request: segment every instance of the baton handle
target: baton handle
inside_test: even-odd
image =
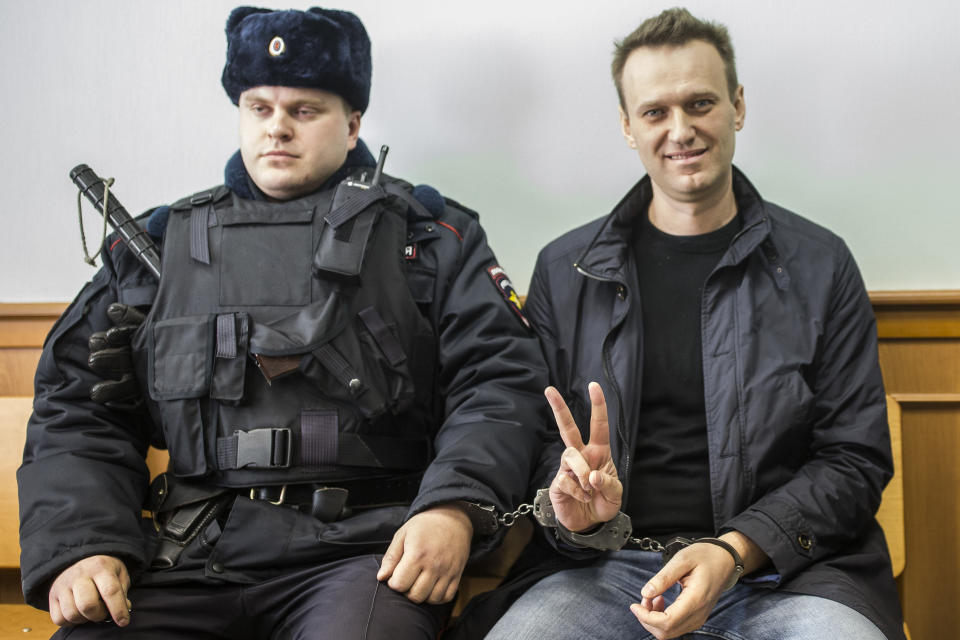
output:
[[[70,171],[70,178],[81,192],[107,220],[111,227],[117,231],[124,242],[142,264],[159,280],[160,276],[160,254],[158,248],[147,233],[130,215],[112,193],[105,212],[103,205],[106,190],[104,180],[85,164],[80,164]]]

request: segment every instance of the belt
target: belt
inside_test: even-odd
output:
[[[335,521],[347,516],[354,510],[396,505],[409,505],[418,495],[422,472],[400,476],[384,476],[332,481],[328,484],[316,483],[304,483],[261,486],[238,490],[240,494],[254,500],[260,500],[297,509],[324,521]]]

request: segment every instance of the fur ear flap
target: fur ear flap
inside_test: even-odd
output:
[[[245,17],[258,13],[268,13],[272,11],[270,9],[266,9],[248,6],[241,6],[232,10],[228,18],[225,30],[229,35]]]

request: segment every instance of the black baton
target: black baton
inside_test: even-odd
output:
[[[145,231],[130,215],[116,198],[111,193],[106,212],[102,206],[106,190],[104,180],[85,164],[79,164],[69,174],[71,179],[85,197],[106,217],[108,222],[119,234],[124,242],[142,264],[159,280],[160,276],[160,254],[156,245]]]

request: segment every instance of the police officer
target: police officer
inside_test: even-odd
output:
[[[353,13],[335,10],[279,11],[240,7],[229,15],[223,87],[240,111],[240,150],[227,162],[224,184],[147,213],[142,220],[162,251],[161,277],[157,282],[124,244],[108,239],[102,252],[104,265],[60,319],[46,342],[36,378],[36,400],[19,477],[23,584],[27,602],[49,610],[61,637],[222,638],[434,638],[443,625],[467,558],[496,544],[489,512],[508,511],[522,499],[541,438],[540,391],[547,381],[539,349],[516,303],[516,295],[485,241],[475,214],[435,192],[382,174],[358,134],[370,89],[370,44],[363,25]],[[130,387],[104,380],[88,367],[86,341],[111,328],[111,317],[128,337],[136,384],[134,397],[118,398]],[[150,444],[169,449],[171,467],[149,489],[144,454]],[[140,518],[144,504],[153,522]]]

